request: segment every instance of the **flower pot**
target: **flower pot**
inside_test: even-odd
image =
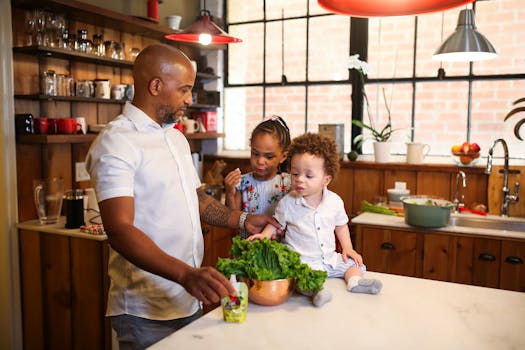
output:
[[[388,142],[374,142],[373,144],[375,161],[381,163],[385,163],[390,161],[391,144]]]

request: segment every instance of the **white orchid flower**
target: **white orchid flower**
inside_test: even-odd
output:
[[[359,59],[359,54],[355,54],[350,56],[348,62],[348,68],[351,69],[355,69],[359,71],[364,75],[368,75],[369,68],[368,63]]]

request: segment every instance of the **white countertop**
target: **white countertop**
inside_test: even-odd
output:
[[[20,223],[17,224],[17,228],[22,229],[40,232],[42,232],[62,235],[69,236],[79,238],[95,240],[102,241],[108,239],[107,235],[95,235],[82,232],[78,229],[65,229],[66,218],[62,216],[56,224],[42,224],[37,220],[31,220]]]
[[[406,224],[403,217],[365,212],[351,219],[351,224],[364,224],[381,226],[427,230],[459,233],[492,236],[497,238],[501,237],[525,239],[525,232],[477,228],[472,228],[461,226],[448,226],[440,228],[419,228]],[[463,213],[459,214],[452,214],[452,216],[458,215],[463,217],[484,218],[488,218],[492,220],[502,220],[501,217],[492,215],[482,216],[476,215],[474,214]],[[521,218],[512,218],[512,220],[525,222],[525,219]]]
[[[223,322],[221,308],[217,308],[184,328],[153,345],[151,350],[172,349],[290,349],[441,349],[525,349],[525,293],[385,274],[368,272],[366,276],[380,279],[383,283],[383,289],[379,295],[356,294],[347,292],[343,279],[328,279],[324,286],[333,293],[333,300],[320,308],[312,306],[308,298],[301,295],[295,295],[283,304],[274,307],[260,306],[250,303],[246,321],[240,324]]]

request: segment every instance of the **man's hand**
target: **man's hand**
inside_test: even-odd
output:
[[[274,218],[266,215],[251,215],[251,214],[247,216],[245,223],[245,229],[251,234],[255,234],[259,233],[268,225],[272,225],[276,230],[276,234],[278,235],[282,234],[281,224]]]
[[[203,267],[199,268],[193,268],[189,269],[181,281],[181,285],[192,295],[201,301],[205,304],[210,304],[219,302],[222,297],[231,296],[236,296],[237,294],[235,289],[228,279],[219,272],[214,267]]]

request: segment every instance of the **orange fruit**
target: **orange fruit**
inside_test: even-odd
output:
[[[460,153],[461,151],[462,146],[460,145],[453,145],[451,149],[451,152],[454,153]]]

